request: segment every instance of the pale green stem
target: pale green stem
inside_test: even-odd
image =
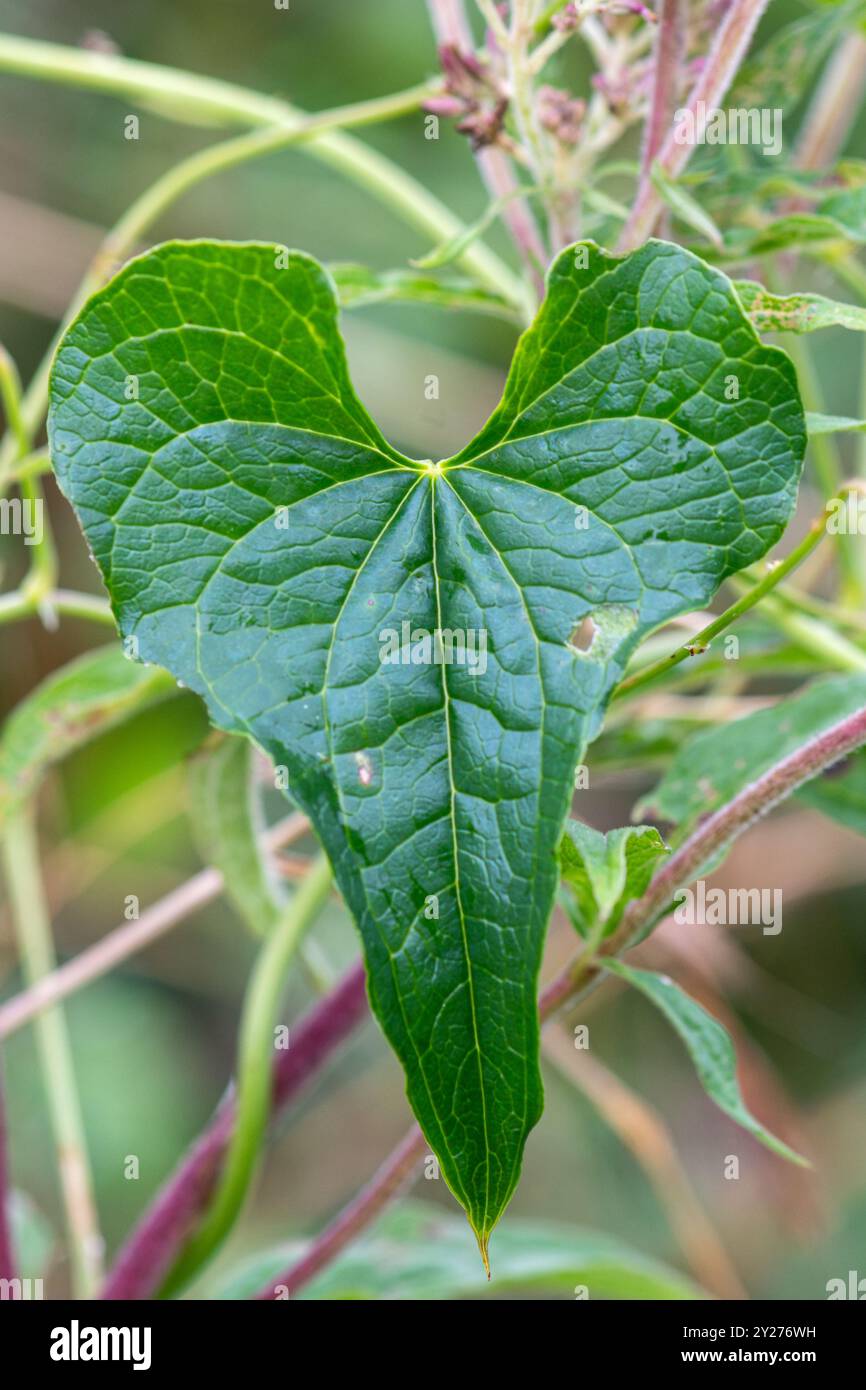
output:
[[[46,412],[50,371],[56,346],[71,319],[164,212],[187,190],[210,176],[255,157],[300,143],[360,182],[425,232],[445,241],[463,234],[466,227],[437,199],[401,169],[357,141],[335,133],[337,127],[364,124],[413,111],[431,89],[428,85],[392,96],[338,108],[310,117],[303,117],[292,107],[229,88],[252,103],[246,110],[246,120],[264,119],[262,104],[276,125],[206,148],[171,168],[135,201],[109,233],[77,291],[56,336],[23,397],[22,414],[27,433],[33,438]],[[522,283],[503,262],[475,238],[456,258],[482,285],[504,296],[525,314],[527,295]],[[117,84],[108,88],[140,95],[145,80],[138,73],[166,73],[212,89],[211,80],[119,58],[110,67]],[[17,68],[9,61],[8,38],[0,34],[0,66],[66,80],[79,73],[78,64],[67,64],[65,50],[54,45],[35,44],[40,53],[64,55],[58,67]],[[0,487],[14,466],[13,447],[8,438],[0,449]],[[80,78],[103,74],[102,64],[94,75],[86,61]],[[343,161],[344,145],[350,146],[351,160]],[[95,55],[72,54],[77,60]]]
[[[37,611],[40,602],[55,614],[94,621],[112,627],[116,627],[115,621],[107,601],[95,596],[64,589],[51,590],[42,595],[40,600],[32,593],[20,589],[12,593],[0,596],[0,625],[32,617]]]
[[[706,650],[712,640],[768,596],[775,587],[814,551],[827,534],[825,512],[813,522],[804,539],[781,561],[770,569],[760,581],[745,591],[737,601],[700,631],[666,657],[649,665],[622,680],[613,692],[613,699],[620,698],[662,676],[679,663]],[[843,637],[821,624],[786,612],[784,623],[773,609],[772,616],[781,628],[796,637],[799,644],[807,650],[832,660],[833,664],[844,669],[866,669],[866,655]],[[845,484],[836,496],[844,496],[857,484]]]
[[[93,1298],[101,1280],[102,1241],[99,1230],[69,1038],[62,1010],[55,1006],[35,1020],[34,1025],[57,1157],[68,1235],[73,1287],[76,1297],[83,1299]],[[29,805],[8,819],[2,845],[4,869],[24,976],[30,988],[56,968],[49,915],[40,870],[33,808]]]
[[[310,153],[376,195],[409,223],[436,241],[459,235],[463,225],[446,206],[408,173],[359,141],[336,131],[336,125],[365,124],[409,110],[407,93],[345,108],[339,121],[329,111],[311,119],[321,122],[318,134],[310,132],[305,113],[289,103],[223,81],[156,64],[142,62],[115,55],[95,54],[54,44],[0,34],[0,69],[75,86],[105,91],[156,104],[160,114],[179,120],[207,118],[217,124],[295,128],[305,124]],[[483,284],[519,304],[524,303],[522,283],[490,249],[477,242],[466,248],[461,257],[464,267]],[[413,89],[415,108],[437,88],[435,83]]]
[[[54,616],[48,603],[48,595],[55,585],[57,577],[57,557],[40,485],[36,477],[28,475],[19,478],[19,488],[23,503],[29,504],[39,533],[31,550],[29,571],[20,588],[21,597],[41,614],[47,624],[53,623]],[[20,380],[14,361],[4,349],[0,346],[0,391],[10,438],[10,456],[16,465],[29,454],[32,438],[24,417]]]
[[[797,643],[800,648],[816,656],[835,669],[844,671],[857,672],[866,672],[866,652],[829,626],[811,617],[792,611],[773,596],[765,597],[762,611],[773,624]],[[751,592],[738,580],[733,580],[733,584],[747,596]]]
[[[274,1033],[278,1007],[288,968],[301,939],[327,900],[332,884],[331,864],[322,854],[314,862],[278,922],[262,946],[247,989],[240,1029],[237,1070],[237,1117],[219,1186],[201,1226],[194,1234],[169,1273],[160,1295],[171,1296],[187,1283],[223,1241],[239,1215],[255,1171],[270,1111]]]

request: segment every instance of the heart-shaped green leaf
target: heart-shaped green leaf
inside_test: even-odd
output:
[[[541,1112],[536,983],[575,765],[635,644],[662,621],[707,602],[725,576],[758,559],[779,537],[792,509],[804,446],[803,416],[789,359],[758,340],[726,278],[677,246],[656,242],[619,261],[587,243],[562,253],[550,271],[546,302],[517,348],[502,403],[471,445],[443,465],[406,459],[386,442],[357,399],[347,374],[332,282],[314,260],[266,245],[170,243],[133,262],[87,305],[65,336],[53,368],[50,444],[61,485],[75,506],[107,585],[124,636],[204,697],[216,725],[251,737],[289,771],[292,796],[312,817],[363,936],[372,1006],[405,1068],[411,1104],[483,1248],[517,1181],[525,1138]]]

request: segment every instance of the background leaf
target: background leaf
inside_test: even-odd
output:
[[[79,747],[148,706],[176,691],[176,684],[167,671],[138,665],[126,659],[120,646],[112,644],[87,653],[49,676],[10,714],[0,735],[0,825],[35,789],[47,769]]]
[[[343,263],[328,266],[336,285],[341,305],[350,309],[386,302],[414,303],[449,309],[460,309],[492,314],[514,321],[520,317],[513,305],[503,298],[468,281],[452,278],[438,278],[400,269],[379,272],[362,265]]]
[[[757,282],[736,280],[735,287],[752,321],[759,332],[792,332],[800,334],[837,326],[856,331],[866,331],[866,307],[839,302],[818,294],[802,293],[779,296],[772,294]]]
[[[204,861],[215,866],[223,874],[226,892],[241,917],[257,935],[267,935],[278,918],[284,898],[279,881],[260,849],[265,819],[253,785],[252,748],[246,739],[226,738],[207,746],[191,759],[188,778],[192,827]]]
[[[681,836],[702,816],[710,813],[803,743],[866,705],[866,675],[837,676],[816,682],[797,694],[780,700],[777,704],[721,726],[710,728],[683,743],[659,784],[634,807],[635,818],[650,816],[677,824]],[[807,785],[796,795],[807,800],[812,786],[821,786],[826,778]]]
[[[667,977],[645,970],[625,965],[622,961],[605,959],[604,968],[640,991],[664,1013],[686,1045],[704,1090],[717,1106],[762,1144],[780,1156],[800,1166],[809,1166],[807,1161],[770,1133],[746,1110],[736,1077],[736,1057],[731,1039],[722,1025]]]
[[[342,1300],[436,1300],[496,1296],[511,1292],[544,1290],[573,1297],[576,1285],[586,1285],[590,1298],[655,1299],[696,1299],[705,1295],[682,1275],[605,1235],[555,1223],[507,1221],[497,1236],[496,1268],[488,1283],[464,1224],[430,1204],[411,1201],[389,1211],[373,1231],[359,1240],[306,1289],[299,1292],[299,1299]],[[222,1288],[222,1298],[245,1299],[276,1277],[302,1252],[297,1243],[261,1254],[247,1264]]]

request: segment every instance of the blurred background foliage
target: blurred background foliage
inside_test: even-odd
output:
[[[592,1054],[666,1118],[683,1163],[752,1296],[822,1299],[828,1279],[866,1268],[866,866],[862,838],[797,804],[751,831],[716,876],[719,884],[783,887],[784,931],[772,939],[753,929],[663,929],[653,950],[711,1009],[722,1009],[742,1049],[742,1082],[749,1104],[778,1132],[817,1159],[812,1174],[788,1168],[733,1127],[704,1097],[678,1039],[642,999],[617,989],[591,999],[579,1017],[591,1027]],[[227,903],[219,900],[69,1003],[68,1014],[104,1233],[112,1250],[172,1168],[222,1092],[232,1067],[239,1004],[255,944]],[[315,110],[404,88],[435,70],[435,52],[422,0],[293,0],[287,13],[265,0],[0,0],[0,30],[72,44],[110,41],[129,56],[223,77]],[[28,380],[105,229],[164,169],[217,136],[142,109],[140,140],[124,140],[122,99],[0,76],[0,336]],[[68,958],[121,922],[128,894],[148,905],[201,866],[188,825],[184,762],[208,732],[198,700],[181,693],[74,754],[49,779],[40,803],[45,866],[59,954]],[[216,1268],[199,1287],[208,1292],[243,1254],[317,1229],[359,1187],[402,1133],[408,1117],[399,1070],[374,1026],[368,1023],[294,1110],[269,1148],[254,1200]],[[406,307],[381,307],[346,316],[350,366],[361,396],[394,443],[417,456],[443,457],[471,436],[497,399],[515,336],[509,326],[485,317]],[[299,151],[286,151],[226,172],[183,197],[152,236],[257,238],[303,248],[325,261],[356,260],[381,269],[404,265],[430,248],[368,196]],[[547,1112],[529,1142],[524,1178],[511,1209],[513,1215],[592,1226],[682,1268],[682,1258],[644,1165],[559,1069],[547,1069]],[[57,1232],[62,1226],[44,1099],[29,1028],[4,1046],[14,1178]],[[439,141],[425,140],[421,114],[362,132],[364,139],[396,159],[471,221],[487,202],[465,143],[443,120]],[[0,713],[5,714],[49,672],[105,638],[99,629],[69,618],[50,634],[36,620],[0,629]],[[654,775],[625,768],[596,778],[580,797],[579,814],[601,829],[624,824]],[[860,346],[840,330],[822,336],[819,367],[833,412],[855,415]],[[48,498],[67,584],[92,591],[97,583],[71,512],[49,482]],[[335,973],[358,954],[353,928],[335,901],[317,928],[317,938]],[[8,912],[0,904],[0,992],[7,998],[20,988]],[[585,92],[590,70],[579,43],[564,55],[558,79]],[[813,7],[777,0],[761,28],[761,41]],[[304,974],[295,972],[283,1016],[292,1019],[313,996]],[[566,959],[573,937],[558,914],[551,933],[550,968]],[[785,106],[785,146],[792,141],[805,96],[794,85]],[[69,1273],[57,1244],[48,1265],[49,1292],[63,1294]],[[2,540],[3,588],[20,578],[20,549]],[[421,1177],[414,1194],[454,1210],[444,1184]],[[799,287],[839,294],[827,270],[817,265]],[[846,152],[866,159],[866,125],[862,115]],[[741,1156],[740,1181],[725,1181],[720,1155]],[[646,1160],[653,1138],[633,1120],[632,1139]],[[424,377],[440,376],[439,400],[425,400]],[[123,1176],[127,1155],[141,1159],[138,1181]],[[757,695],[778,689],[769,678],[751,687]],[[803,515],[815,513],[818,498],[807,493]]]

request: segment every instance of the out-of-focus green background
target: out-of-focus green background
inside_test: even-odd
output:
[[[822,1299],[828,1279],[866,1270],[866,861],[863,840],[807,810],[793,808],[753,832],[724,866],[719,883],[783,886],[786,924],[779,938],[734,928],[739,951],[720,930],[696,928],[670,952],[671,969],[710,1002],[722,995],[748,1044],[741,1079],[761,1117],[817,1158],[811,1176],[786,1167],[729,1124],[704,1098],[678,1041],[639,998],[619,994],[585,1011],[595,1056],[649,1100],[669,1123],[681,1156],[751,1294]],[[255,946],[227,905],[220,903],[187,921],[117,974],[74,998],[68,1011],[104,1230],[112,1250],[210,1113],[231,1072],[239,1002]],[[220,133],[188,127],[107,96],[0,75],[0,337],[28,379],[105,229],[161,171]],[[293,0],[287,13],[266,0],[104,0],[0,0],[0,30],[72,44],[102,30],[126,55],[220,76],[316,109],[401,89],[432,73],[436,58],[423,0]],[[74,756],[49,783],[41,804],[46,873],[61,956],[71,956],[121,922],[127,894],[147,905],[200,866],[188,830],[182,762],[207,732],[197,700],[181,695]],[[370,1023],[293,1112],[268,1152],[257,1193],[221,1265],[258,1246],[317,1229],[366,1179],[407,1125],[399,1068]],[[419,457],[446,455],[471,435],[496,401],[514,340],[510,328],[484,317],[394,307],[358,312],[346,324],[351,369],[360,394],[394,442]],[[325,261],[351,260],[389,269],[430,247],[363,192],[301,152],[284,152],[234,170],[196,188],[173,209],[152,236],[257,238],[303,248]],[[582,1095],[549,1070],[546,1114],[531,1140],[513,1214],[595,1226],[678,1265],[683,1261],[645,1172]],[[62,1227],[45,1103],[30,1034],[26,1029],[3,1049],[16,1179],[58,1232]],[[468,218],[481,214],[486,201],[464,142],[443,122],[439,141],[424,140],[421,115],[362,132]],[[53,634],[33,622],[0,629],[0,713],[5,713],[43,677],[105,634],[68,619]],[[647,779],[621,774],[583,794],[580,812],[602,829],[624,824]],[[96,580],[70,512],[49,483],[49,501],[68,585],[94,590]],[[831,409],[850,414],[857,364],[850,341],[840,331],[822,340],[821,368],[832,388]],[[336,902],[318,933],[335,970],[356,956],[354,931]],[[0,992],[9,997],[19,986],[8,913],[0,904]],[[50,1267],[49,1292],[62,1294],[69,1276],[59,1246]],[[2,542],[3,588],[19,578],[19,552]],[[293,1017],[311,996],[302,976],[290,987],[285,1016]],[[443,1183],[419,1178],[416,1195],[452,1207]],[[551,964],[563,959],[571,942],[558,918],[551,938]],[[740,1155],[740,1181],[725,1181],[719,1154]],[[799,11],[776,0],[765,33]],[[140,117],[140,140],[124,139],[124,116]],[[425,400],[424,377],[440,376],[439,400]],[[569,69],[580,90],[588,69],[574,56]],[[123,1176],[129,1154],[140,1157],[140,1179]],[[848,151],[866,156],[861,126]]]

